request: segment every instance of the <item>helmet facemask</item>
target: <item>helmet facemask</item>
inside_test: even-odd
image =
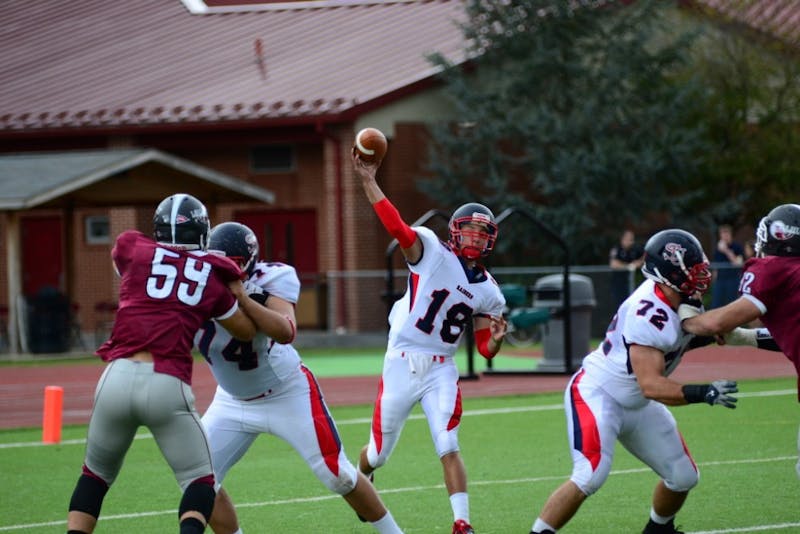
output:
[[[456,252],[467,260],[474,261],[482,257],[488,256],[495,244],[497,233],[497,226],[487,218],[484,220],[476,215],[468,217],[457,218],[451,223],[450,232],[450,242]],[[474,242],[483,243],[483,246],[476,246]]]
[[[767,232],[767,218],[763,217],[760,221],[756,231],[756,242],[754,246],[755,256],[761,258],[766,256],[765,247],[767,243],[768,239]]]
[[[687,270],[687,278],[680,287],[681,293],[691,296],[696,293],[705,294],[708,290],[710,286],[712,276],[709,268],[709,264],[706,260],[705,262],[696,264]]]

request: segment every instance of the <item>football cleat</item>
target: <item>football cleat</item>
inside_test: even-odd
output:
[[[474,530],[471,525],[464,520],[460,519],[455,521],[453,525],[452,534],[474,534]]]
[[[670,519],[668,523],[664,524],[659,524],[650,519],[644,529],[642,534],[684,534],[684,532],[677,530],[674,524],[673,519]]]

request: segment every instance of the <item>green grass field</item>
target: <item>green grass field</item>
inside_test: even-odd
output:
[[[766,532],[800,532],[800,519],[797,514],[800,491],[795,469],[798,422],[794,379],[740,382],[740,408],[733,410],[697,405],[673,409],[688,445],[701,471],[701,479],[678,518],[678,524],[691,533]],[[480,534],[527,533],[538,511],[550,492],[568,476],[571,464],[567,447],[560,393],[465,400],[460,439],[470,478],[471,520]],[[277,532],[366,533],[374,530],[359,521],[341,498],[329,493],[314,477],[291,448],[274,438],[262,436],[229,475],[225,484],[237,504],[243,529],[249,534]],[[4,478],[0,498],[0,532],[49,533],[64,532],[67,505],[82,462],[85,426],[65,426],[61,445],[40,445],[40,429],[0,431],[0,463]],[[406,533],[449,533],[452,517],[425,419],[418,410],[408,422],[396,452],[388,464],[377,472],[376,487]],[[107,496],[97,532],[175,532],[180,492],[152,439],[143,431],[129,452],[120,477]],[[638,533],[646,521],[656,476],[619,446],[612,475],[600,492],[588,500],[574,520],[561,533]],[[351,460],[368,437],[370,406],[332,408],[344,444]]]
[[[319,377],[368,376],[377,376],[381,374],[385,350],[385,346],[368,348],[307,348],[300,351],[304,363]],[[540,344],[523,349],[506,347],[491,361],[495,369],[533,370],[539,358],[533,355],[542,350]],[[40,358],[29,360],[12,360],[0,361],[0,369],[7,367],[94,364],[100,366],[105,365],[99,358],[88,353],[84,356],[65,358]],[[466,351],[462,346],[455,355],[459,369],[463,372],[468,371],[468,361]],[[474,371],[478,373],[488,369],[487,361],[476,352],[473,358]],[[196,365],[205,365],[203,357],[195,352]],[[592,346],[596,345],[600,340],[592,340]]]

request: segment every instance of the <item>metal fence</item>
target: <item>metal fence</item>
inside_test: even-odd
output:
[[[388,330],[387,315],[393,300],[387,288],[387,270],[361,270],[357,271],[329,271],[316,283],[318,328],[337,334],[383,331]],[[591,326],[591,337],[602,338],[610,319],[617,310],[612,298],[611,281],[613,270],[606,265],[570,265],[570,274],[579,274],[589,277],[592,281],[596,304],[592,311]],[[500,284],[518,284],[531,289],[540,277],[563,272],[561,266],[540,267],[494,267],[489,270]],[[396,268],[393,272],[392,290],[395,298],[399,298],[406,290],[408,270]],[[637,270],[628,273],[629,291],[633,290],[643,279],[641,272]],[[714,269],[741,269],[727,264],[711,264]]]

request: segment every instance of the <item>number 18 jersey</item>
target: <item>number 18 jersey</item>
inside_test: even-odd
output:
[[[427,227],[414,227],[423,247],[422,256],[417,263],[408,265],[410,272],[407,290],[403,297],[394,304],[389,316],[390,327],[388,350],[427,353],[434,355],[452,356],[456,350],[467,321],[476,316],[502,316],[505,300],[494,278],[481,266],[469,272],[456,254]]]

